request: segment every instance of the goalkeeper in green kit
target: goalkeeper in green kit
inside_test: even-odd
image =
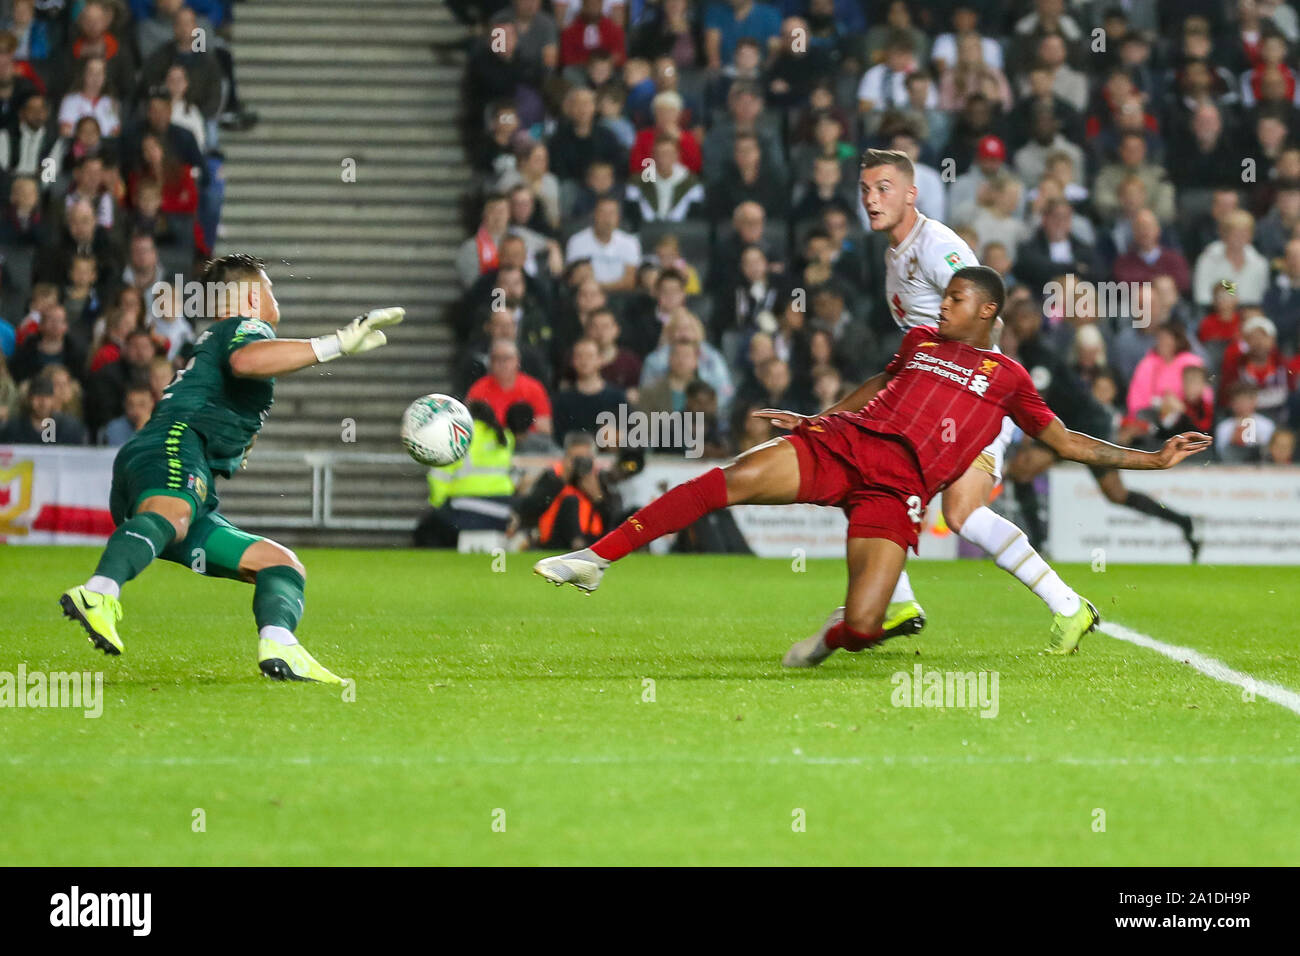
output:
[[[311,339],[277,339],[279,311],[263,261],[247,254],[231,254],[208,262],[202,280],[216,309],[212,324],[196,339],[192,361],[169,384],[149,421],[118,451],[113,467],[109,507],[116,526],[88,583],[66,591],[59,600],[65,615],[80,624],[94,646],[113,656],[125,649],[115,627],[122,614],[119,589],[159,557],[211,575],[254,583],[253,610],[259,633],[258,659],[261,672],[272,678],[342,683],[341,679],[319,664],[298,642],[294,632],[304,610],[305,570],[291,550],[272,541],[240,530],[219,514],[213,476],[231,477],[242,464],[273,403],[274,377],[334,359],[367,352],[387,343],[382,328],[402,321],[403,308],[374,309],[332,334]]]

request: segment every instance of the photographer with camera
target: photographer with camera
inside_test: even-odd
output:
[[[621,498],[614,486],[618,479],[606,470],[597,470],[595,460],[596,446],[594,438],[586,432],[574,431],[565,436],[563,459],[541,474],[527,493],[517,500],[510,530],[528,529],[535,548],[584,548],[616,523],[620,513]]]

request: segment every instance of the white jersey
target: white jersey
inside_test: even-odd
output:
[[[901,329],[921,326],[932,327],[937,325],[939,307],[949,281],[954,273],[962,268],[979,264],[978,259],[965,241],[943,223],[918,212],[917,221],[907,236],[896,246],[891,246],[886,252],[886,275],[885,290],[891,315]]]
[[[892,246],[886,251],[886,294],[891,315],[902,330],[919,326],[937,327],[939,309],[949,281],[957,270],[980,263],[967,243],[945,224],[918,212],[916,225],[896,247]],[[1004,417],[1001,433],[985,450],[974,466],[990,473],[995,483],[1000,482],[1005,453],[1015,430],[1014,421]],[[995,343],[994,350],[1000,351]]]

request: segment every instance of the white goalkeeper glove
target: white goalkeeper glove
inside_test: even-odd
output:
[[[312,338],[310,342],[319,362],[324,363],[344,355],[357,355],[383,346],[387,340],[382,328],[400,323],[406,314],[403,307],[390,307],[370,311],[356,318],[343,328],[329,335]]]

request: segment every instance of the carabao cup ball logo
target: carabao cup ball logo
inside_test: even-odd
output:
[[[472,440],[473,422],[465,406],[457,400],[445,395],[433,394],[421,398],[411,403],[403,416],[401,433],[404,446],[412,457],[423,464],[438,466],[453,464],[465,455]]]

